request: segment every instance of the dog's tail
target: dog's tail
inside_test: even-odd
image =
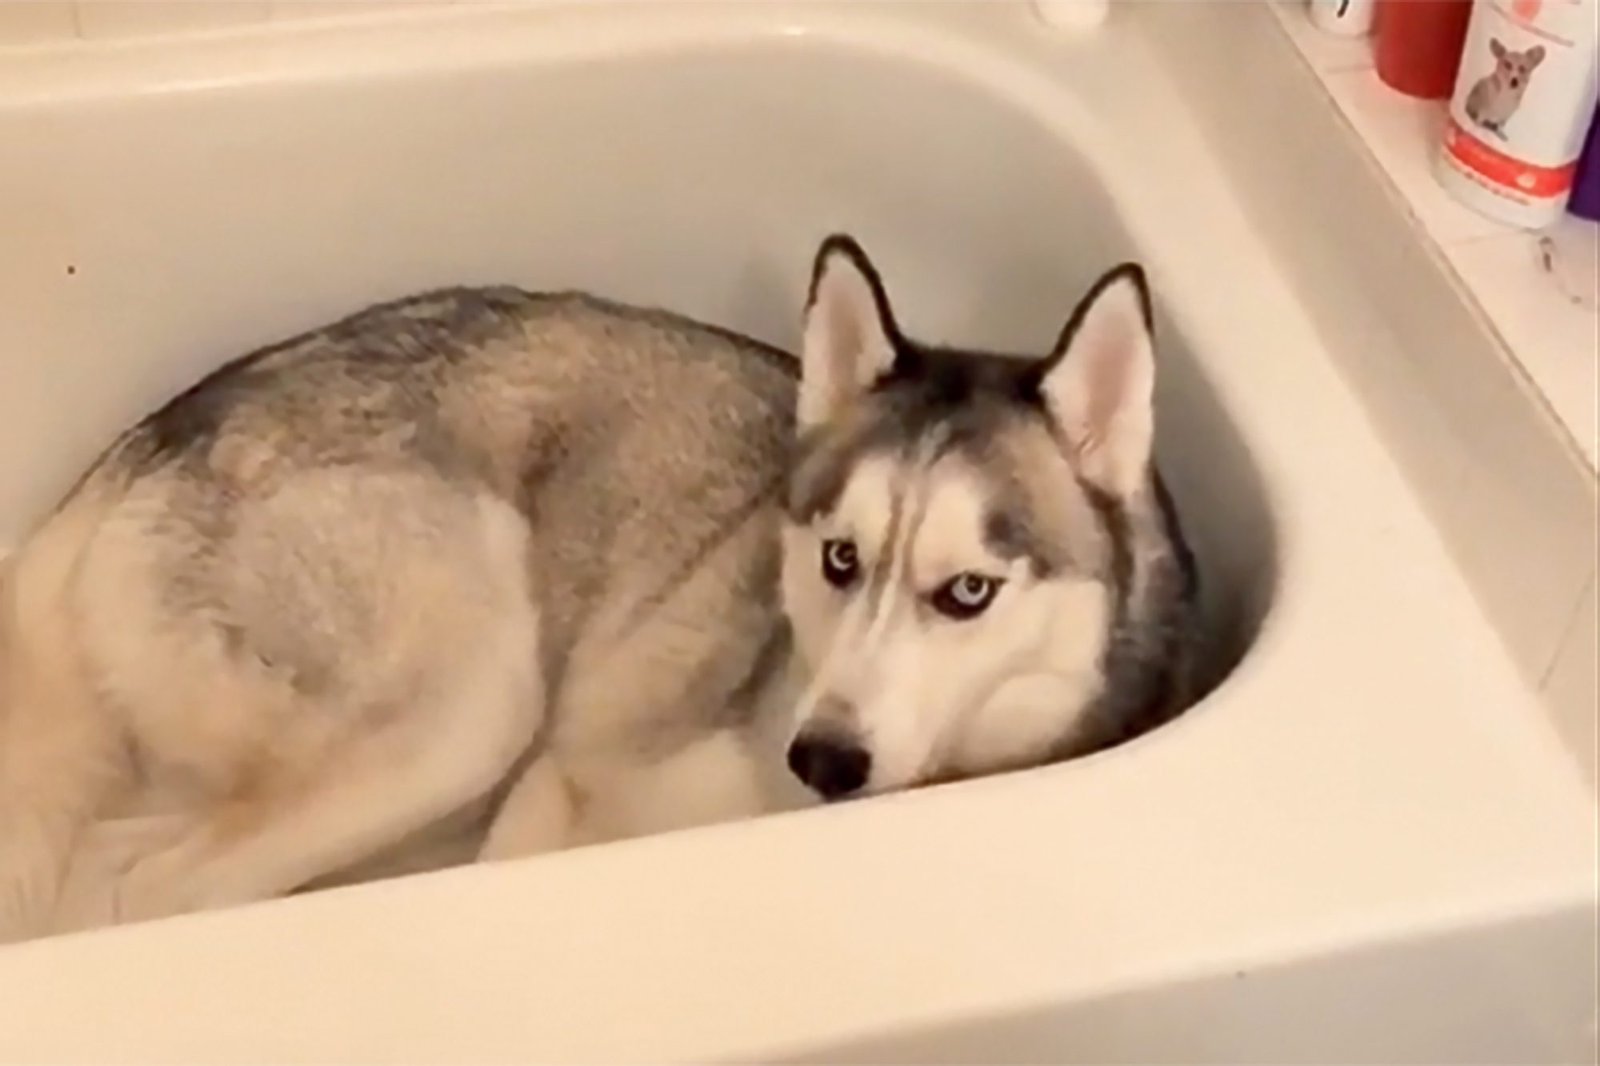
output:
[[[69,605],[73,575],[95,518],[94,509],[69,504],[44,526],[17,555],[0,562],[0,943],[37,934],[51,916],[75,838],[98,805],[119,761],[119,745],[116,727],[97,700],[80,661],[80,644]]]

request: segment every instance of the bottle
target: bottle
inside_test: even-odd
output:
[[[1377,0],[1308,0],[1310,20],[1320,29],[1331,34],[1342,36],[1361,36],[1369,33],[1372,29]]]
[[[1379,0],[1375,21],[1375,67],[1383,82],[1402,94],[1425,99],[1443,99],[1449,96],[1455,83],[1462,46],[1472,8],[1472,0]]]
[[[1598,106],[1590,123],[1586,144],[1578,162],[1567,210],[1574,215],[1593,221],[1600,221],[1600,108]]]
[[[1435,159],[1436,177],[1447,190],[1480,213],[1518,227],[1538,229],[1558,220],[1570,196],[1586,131],[1593,118],[1597,101],[1597,51],[1600,47],[1594,0],[1476,0],[1441,148]]]

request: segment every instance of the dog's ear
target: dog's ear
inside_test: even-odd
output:
[[[827,421],[893,370],[900,338],[881,281],[863,249],[850,236],[836,235],[826,238],[816,254],[805,314],[797,420],[802,429]]]
[[[1546,53],[1544,46],[1540,45],[1536,45],[1527,51],[1526,56],[1529,66],[1529,70],[1531,70],[1539,65],[1545,57]]]
[[[1489,44],[1490,52],[1497,61],[1504,61],[1507,51],[1503,43],[1496,38],[1491,37]]]
[[[1138,492],[1146,482],[1153,449],[1154,412],[1153,408],[1154,364],[1151,305],[1144,271],[1131,262],[1117,267],[1098,280],[1071,315],[1052,354],[1041,363],[1036,391],[1058,425],[1081,478],[1118,499]]]

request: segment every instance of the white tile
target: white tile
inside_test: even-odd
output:
[[[1542,678],[1560,649],[1585,586],[1594,573],[1597,530],[1597,487],[1594,474],[1565,444],[1551,418],[1533,408],[1532,387],[1502,361],[1493,366],[1463,366],[1451,375],[1452,346],[1443,343],[1426,357],[1444,365],[1431,384],[1453,411],[1451,445],[1467,462],[1458,495],[1445,506],[1455,525],[1450,544],[1462,566],[1475,574],[1477,590],[1491,610],[1507,646],[1531,680]]]
[[[269,8],[267,0],[78,0],[78,23],[82,36],[88,39],[98,39],[175,34],[231,28],[266,21]]]
[[[0,47],[70,39],[77,36],[72,0],[0,0]]]
[[[1600,715],[1600,687],[1597,683],[1597,666],[1600,662],[1600,651],[1597,647],[1597,598],[1595,582],[1591,581],[1561,650],[1543,687],[1543,694],[1563,739],[1579,760],[1591,782],[1597,779],[1597,742],[1600,738],[1596,720]]]
[[[1323,74],[1370,68],[1373,64],[1371,36],[1343,36],[1327,33],[1311,23],[1308,6],[1303,0],[1281,0],[1273,5],[1281,23],[1296,47],[1314,69]]]
[[[1591,467],[1600,464],[1600,373],[1600,318],[1596,311],[1597,277],[1600,273],[1600,226],[1571,217],[1544,234],[1519,232],[1444,246],[1445,254],[1529,378],[1570,433]]]
[[[1459,203],[1437,183],[1433,175],[1433,156],[1439,144],[1446,113],[1444,101],[1425,101],[1402,95],[1384,85],[1373,70],[1357,70],[1328,75],[1324,80],[1335,101],[1392,180],[1424,229],[1438,241],[1462,240],[1512,231],[1508,227],[1484,216]]]

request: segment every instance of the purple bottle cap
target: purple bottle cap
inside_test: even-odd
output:
[[[1600,221],[1600,106],[1597,106],[1595,115],[1591,122],[1583,150],[1578,162],[1572,190],[1567,209],[1572,214],[1591,220]]]

